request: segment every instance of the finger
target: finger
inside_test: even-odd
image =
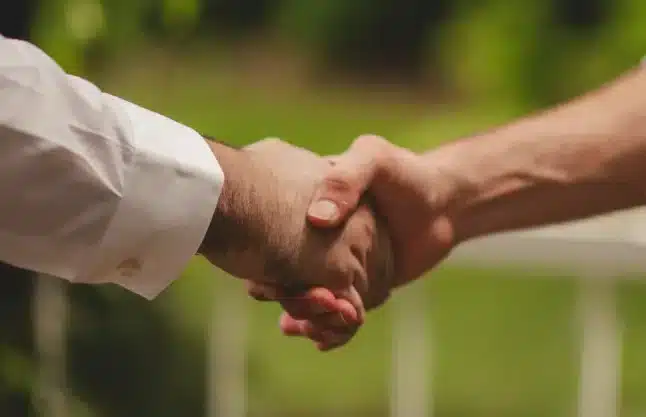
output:
[[[303,324],[304,336],[316,343],[319,349],[324,350],[328,350],[331,348],[347,343],[354,335],[357,329],[356,327],[348,328],[341,330],[333,330],[319,327],[309,321],[308,321]]]
[[[358,325],[349,325],[345,323],[338,325],[334,323],[300,319],[295,318],[288,313],[282,313],[280,320],[280,328],[283,333],[288,336],[303,336],[308,337],[310,332],[326,332],[342,334],[353,333],[358,329]]]
[[[334,312],[339,312],[338,302],[335,295],[330,291],[324,288],[318,287],[307,290],[303,295],[292,297],[281,297],[277,298],[284,310],[297,319],[309,319],[319,315]]]
[[[253,281],[249,280],[245,280],[245,285],[249,295],[259,301],[286,301],[293,302],[298,305],[304,305],[311,304],[313,308],[323,312],[333,311],[337,308],[335,302],[336,296],[329,290],[322,287],[316,287],[305,290],[292,290],[271,284]]]
[[[296,319],[287,313],[283,313],[280,318],[279,325],[282,333],[287,336],[305,336],[305,328],[306,320],[302,320]]]
[[[324,287],[314,287],[301,291],[294,291],[286,289],[271,287],[274,289],[277,299],[282,300],[298,300],[310,302],[317,302],[323,305],[328,305],[333,306],[333,302],[336,297],[330,290]]]
[[[327,351],[341,346],[345,344],[353,338],[359,327],[348,327],[344,329],[330,329],[319,327],[317,325],[305,320],[297,320],[291,317],[287,314],[283,314],[280,321],[281,329],[284,335],[292,337],[304,337],[314,341],[318,349],[322,351]]]
[[[326,288],[316,287],[308,291],[307,298],[312,303],[326,309],[321,313],[338,313],[342,320],[342,324],[361,324],[363,321],[363,303],[360,295],[354,287],[348,288],[347,290],[341,291],[335,294]]]
[[[327,289],[318,287],[310,290],[301,297],[289,298],[279,298],[278,300],[285,311],[295,318],[302,320],[306,319],[331,326],[359,325],[363,323],[365,314],[365,309],[361,297],[355,288],[350,288],[343,291],[339,291],[336,295]]]
[[[317,332],[322,333],[326,332],[330,334],[354,334],[360,326],[359,324],[348,324],[339,314],[331,314],[318,316],[312,319],[297,319],[287,313],[281,319],[280,327],[283,333],[288,336],[302,336],[312,338],[310,332]]]
[[[337,307],[336,297],[333,292],[326,288],[322,287],[315,287],[308,290],[303,298],[304,300],[322,308],[324,311],[329,312],[336,311]]]
[[[312,319],[317,316],[328,313],[328,311],[325,306],[321,306],[302,299],[284,299],[279,301],[283,309],[293,317],[300,320]]]
[[[281,305],[286,313],[295,319],[300,320],[308,320],[322,327],[333,328],[342,328],[347,326],[360,324],[354,317],[355,315],[353,306],[349,306],[346,300],[340,300],[336,302],[343,305],[343,310],[350,310],[350,313],[345,312],[321,310],[323,307],[317,305],[305,304],[301,301],[293,301],[281,301]],[[346,318],[349,315],[349,319]]]
[[[333,340],[326,340],[322,342],[316,342],[316,348],[322,352],[326,352],[337,349],[345,345],[352,339],[353,335],[345,335]]]
[[[320,227],[327,227],[336,226],[346,218],[351,210],[355,209],[362,195],[369,187],[378,172],[385,164],[390,146],[384,139],[370,135],[365,135],[357,138],[346,152],[335,158],[334,164],[317,190],[308,211],[308,219],[314,225]]]
[[[362,298],[354,286],[353,286],[343,290],[336,292],[337,300],[337,305],[340,312],[344,315],[344,319],[351,323],[363,324],[365,317],[365,310]]]
[[[305,337],[311,340],[316,343],[320,343],[329,344],[334,343],[339,337],[336,332],[323,328],[317,326],[313,324],[309,321],[306,321],[303,326],[304,332]]]
[[[317,348],[321,351],[329,351],[340,347],[348,343],[356,334],[356,328],[348,331],[342,332],[330,332],[326,333],[324,338],[319,341],[315,341]]]
[[[364,318],[363,314],[361,312],[365,310],[362,308],[358,309],[349,301],[345,299],[337,299],[337,308],[343,320],[347,324],[352,324],[359,325],[363,324]]]
[[[331,330],[336,331],[346,331],[348,328],[357,326],[361,324],[354,322],[349,322],[345,319],[343,315],[337,312],[332,313],[326,313],[312,316],[305,319],[318,328]]]
[[[247,290],[247,294],[258,301],[275,301],[283,294],[279,288],[266,284],[247,280],[245,283]]]

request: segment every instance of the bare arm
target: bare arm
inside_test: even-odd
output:
[[[416,279],[435,266],[458,244],[472,238],[494,233],[573,220],[646,204],[646,191],[643,184],[646,177],[646,69],[637,69],[596,91],[545,112],[527,117],[487,133],[456,141],[421,154],[402,149],[376,136],[362,136],[355,141],[348,151],[339,157],[315,196],[308,215],[311,224],[320,227],[336,226],[350,214],[364,192],[374,195],[377,209],[386,219],[393,246],[397,278],[394,286],[402,285]],[[332,330],[330,340],[342,332],[317,315],[311,303],[306,315],[297,301],[283,301],[287,313],[280,323],[285,334],[307,336]]]
[[[526,118],[486,134],[452,143],[422,156],[427,165],[437,174],[447,188],[449,196],[447,211],[453,223],[456,242],[496,232],[571,220],[646,204],[646,189],[643,182],[646,177],[646,70],[640,69],[631,72],[603,88],[550,111]]]

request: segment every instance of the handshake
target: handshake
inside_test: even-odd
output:
[[[346,154],[331,158],[324,158],[276,139],[266,139],[239,150],[212,141],[210,145],[225,173],[225,184],[209,229],[200,250],[212,263],[229,273],[247,281],[249,294],[258,300],[280,302],[286,311],[280,323],[284,333],[309,337],[322,351],[337,347],[350,340],[364,321],[366,311],[377,307],[386,301],[394,288],[420,275],[429,265],[433,252],[438,260],[446,254],[453,243],[450,229],[440,216],[435,216],[437,221],[429,221],[429,217],[439,206],[431,203],[434,197],[427,192],[427,172],[413,153],[395,147],[377,136],[361,136]],[[418,189],[408,189],[415,195],[403,195],[399,187],[390,187],[398,175],[407,175],[406,181],[419,185]],[[421,246],[428,236],[434,238],[434,246],[430,251]],[[416,173],[420,178],[409,176]]]
[[[645,205],[644,178],[646,174],[646,72],[640,68],[593,92],[550,110],[524,118],[475,137],[461,139],[421,154],[400,148],[376,136],[360,136],[344,154],[327,159],[277,140],[264,140],[239,151],[218,143],[210,144],[225,174],[225,184],[212,223],[200,251],[214,264],[247,281],[250,294],[256,299],[280,302],[285,311],[280,324],[285,334],[309,337],[323,351],[346,344],[364,321],[366,312],[386,302],[392,290],[415,279],[441,261],[459,243],[488,234],[563,222]]]
[[[175,180],[173,190],[180,190],[195,177],[209,198],[195,211],[201,231],[204,207],[209,215],[221,185],[220,167],[225,179],[211,222],[197,252],[228,273],[246,280],[251,297],[280,303],[285,311],[280,324],[285,334],[309,337],[324,351],[347,343],[363,323],[367,311],[383,304],[395,288],[416,279],[439,263],[456,246],[470,239],[494,233],[574,220],[646,204],[646,70],[637,67],[600,88],[565,103],[470,138],[464,138],[420,154],[400,148],[377,136],[360,136],[345,153],[329,159],[277,140],[265,140],[239,150],[213,140],[206,140],[218,162],[203,171],[212,158],[191,160],[202,139],[184,155],[173,141],[176,134],[195,137],[194,131],[105,93],[75,77],[69,77],[35,46],[0,37],[1,80],[0,133],[6,162],[0,184],[4,198],[0,218],[0,257],[4,262],[77,281],[96,282],[112,281],[142,289],[126,268],[113,280],[113,269],[148,238],[149,231],[134,224],[149,217],[155,233],[173,237],[183,220],[173,208],[156,213],[139,193],[145,187]],[[148,257],[172,253],[172,245],[152,245]],[[183,256],[192,254],[193,246],[187,247]],[[162,272],[160,263],[150,274]],[[178,264],[179,256],[168,264]]]

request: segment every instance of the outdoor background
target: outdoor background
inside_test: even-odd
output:
[[[274,135],[324,154],[343,151],[359,133],[377,133],[396,143],[419,150],[490,127],[596,87],[637,64],[646,52],[646,1],[638,0],[20,0],[6,3],[0,12],[0,33],[33,41],[56,59],[67,71],[86,77],[111,94],[118,95],[233,144],[245,144]],[[235,300],[249,310],[248,415],[260,417],[379,417],[388,415],[392,305],[374,313],[353,343],[334,353],[320,354],[308,342],[284,338],[277,328],[278,308],[244,299],[242,285],[197,259],[171,288],[151,303],[116,287],[63,286],[71,301],[66,372],[72,417],[202,417],[207,413],[207,343],[210,325],[217,300]],[[408,289],[424,296],[432,338],[433,403],[438,417],[535,417],[573,415],[576,405],[579,346],[575,310],[577,282],[567,276],[533,269],[484,271],[442,267]],[[0,417],[38,415],[35,389],[39,366],[34,347],[32,305],[35,279],[27,272],[4,268],[0,296]],[[646,416],[646,286],[634,281],[619,285],[620,313],[625,339],[621,404],[622,416]]]

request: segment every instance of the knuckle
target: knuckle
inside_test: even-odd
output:
[[[286,143],[283,140],[277,137],[267,137],[258,142],[260,143],[273,144],[275,145],[282,144]]]
[[[246,146],[245,149],[251,151],[261,151],[274,148],[278,148],[284,146],[285,142],[279,138],[273,137],[267,137]]]
[[[327,190],[337,193],[344,194],[352,193],[354,189],[351,178],[345,170],[337,170],[323,180]]]
[[[375,134],[363,134],[355,139],[355,143],[362,146],[379,147],[385,146],[390,143],[383,137]]]
[[[355,207],[359,201],[360,195],[359,187],[350,174],[345,171],[338,170],[323,180],[322,196],[326,198],[334,201],[346,209]]]
[[[355,144],[359,150],[370,154],[375,159],[379,166],[389,165],[394,156],[399,148],[394,145],[388,140],[382,136],[371,134],[359,136],[355,141]]]

